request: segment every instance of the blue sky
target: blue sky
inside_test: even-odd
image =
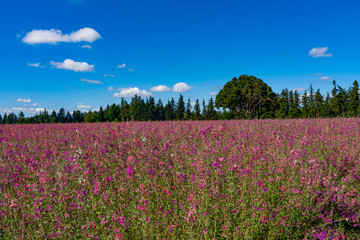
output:
[[[181,93],[185,98],[209,100],[228,81],[243,74],[253,75],[262,79],[277,93],[284,89],[307,89],[311,83],[324,93],[331,91],[333,79],[343,87],[349,88],[355,79],[359,80],[360,72],[359,47],[360,37],[358,11],[360,4],[356,1],[307,1],[250,0],[226,1],[153,1],[135,0],[131,1],[99,0],[2,0],[0,8],[1,33],[0,44],[0,113],[23,110],[28,117],[43,108],[57,110],[61,107],[71,111],[75,109],[85,110],[96,109],[100,106],[120,102],[120,96],[127,97],[137,93],[145,97],[152,95],[156,100],[160,98],[166,103],[171,96],[177,100]]]

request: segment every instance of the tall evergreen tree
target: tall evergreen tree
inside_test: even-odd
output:
[[[332,110],[330,104],[331,98],[329,92],[327,92],[327,96],[326,97],[323,105],[322,116],[323,117],[327,118],[333,116]]]
[[[339,116],[341,112],[341,107],[339,101],[338,95],[338,91],[339,91],[336,85],[336,81],[334,79],[333,84],[332,95],[330,101],[330,106],[334,117],[335,116]]]
[[[359,114],[359,100],[360,102],[359,93],[359,85],[356,79],[353,83],[352,87],[349,90],[349,98],[348,111],[348,115],[352,117],[358,116]]]
[[[308,97],[309,103],[309,107],[308,109],[309,113],[308,113],[311,118],[314,118],[316,115],[316,111],[315,96],[314,89],[312,84],[310,84],[309,91],[309,99]]]
[[[100,122],[104,122],[105,120],[105,114],[104,110],[102,106],[100,106],[99,111],[99,117],[98,121]]]
[[[190,120],[192,119],[191,108],[192,110],[191,102],[190,98],[188,98],[188,102],[187,100],[185,115],[186,115],[185,119]]]
[[[302,96],[302,117],[304,118],[308,118],[309,116],[309,100],[308,95],[306,90],[305,90],[303,95]]]
[[[279,97],[278,98],[279,105],[278,118],[287,118],[289,115],[289,92],[287,88],[283,89]]]
[[[60,108],[59,112],[58,113],[56,119],[57,117],[57,122],[62,123],[66,122],[65,121],[65,116],[66,118],[65,114],[65,110],[64,108]]]
[[[182,120],[184,119],[185,109],[186,111],[185,107],[185,103],[182,95],[180,94],[176,107],[175,116],[177,120]]]
[[[315,117],[319,118],[323,116],[324,100],[324,99],[321,93],[320,94],[320,89],[317,89],[317,90],[314,96],[315,108]]]
[[[205,99],[203,99],[202,106],[202,119],[206,119],[207,114],[207,110],[206,106]]]
[[[196,99],[194,107],[194,115],[193,113],[194,117],[194,120],[200,120],[201,118],[201,112],[200,108],[199,99]]]
[[[214,101],[212,97],[211,97],[206,108],[207,109],[206,112],[206,119],[211,120],[215,120],[216,118],[216,113]]]

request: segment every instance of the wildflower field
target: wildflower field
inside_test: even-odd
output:
[[[360,239],[360,143],[360,119],[285,120],[149,122],[70,124],[0,125],[0,239],[155,239]]]

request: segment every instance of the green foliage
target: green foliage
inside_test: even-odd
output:
[[[216,97],[215,104],[217,108],[227,108],[235,112],[239,116],[245,118],[253,118],[255,114],[264,104],[272,101],[273,93],[270,87],[260,79],[253,76],[242,75],[238,78],[234,78],[230,81],[225,84]]]

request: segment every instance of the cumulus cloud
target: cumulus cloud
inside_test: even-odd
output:
[[[131,68],[129,68],[129,71],[135,71],[135,69]]]
[[[77,108],[80,109],[91,109],[91,106],[90,105],[86,105],[82,103],[78,103]]]
[[[216,96],[217,94],[217,92],[210,92],[209,95],[212,96]]]
[[[170,88],[165,85],[157,85],[159,86],[155,86],[150,89],[150,91],[155,92],[169,92],[170,90]]]
[[[310,50],[309,55],[310,56],[317,58],[320,57],[330,57],[334,55],[331,53],[327,53],[328,49],[328,47],[317,47],[319,48],[314,48]]]
[[[62,31],[53,29],[47,30],[33,30],[27,34],[22,40],[25,43],[33,45],[36,44],[56,44],[60,42],[88,42],[92,43],[96,40],[101,38],[100,34],[92,28],[86,28],[88,27],[75,31],[70,34],[63,34]]]
[[[80,47],[83,47],[81,48],[92,49],[92,46],[88,45],[84,45]]]
[[[38,63],[29,63],[26,65],[33,67],[38,67],[36,68],[42,67],[44,67],[40,65],[42,64],[40,62]]]
[[[18,102],[29,103],[33,100],[29,99],[18,98],[16,101]]]
[[[117,90],[115,88],[111,86],[111,87],[108,88],[109,91],[112,91]]]
[[[71,70],[77,72],[93,72],[94,70],[94,65],[89,65],[88,63],[84,62],[74,62],[76,61],[69,59],[67,59],[63,61],[65,62],[57,62],[51,61],[50,64],[54,66],[58,69],[62,69]]]
[[[191,90],[193,88],[187,84],[183,82],[178,82],[180,83],[175,84],[172,89],[175,92],[187,92]]]
[[[101,81],[95,80],[91,80],[83,78],[81,78],[80,81],[86,82],[88,84],[103,84],[103,82]]]
[[[33,103],[32,106],[37,106],[39,104],[37,103]]]
[[[333,78],[330,76],[323,76],[318,80],[323,81],[330,80]]]
[[[152,96],[152,93],[148,92],[145,90],[141,90],[137,87],[132,88],[132,87],[128,88],[123,88],[119,89],[122,91],[113,94],[113,97],[123,97],[127,98],[135,96],[135,95],[143,97],[147,97]]]
[[[115,75],[111,74],[104,74],[104,77],[113,77],[114,79]]]
[[[124,63],[117,66],[117,68],[121,68],[119,69],[124,68],[126,67],[126,64]]]

